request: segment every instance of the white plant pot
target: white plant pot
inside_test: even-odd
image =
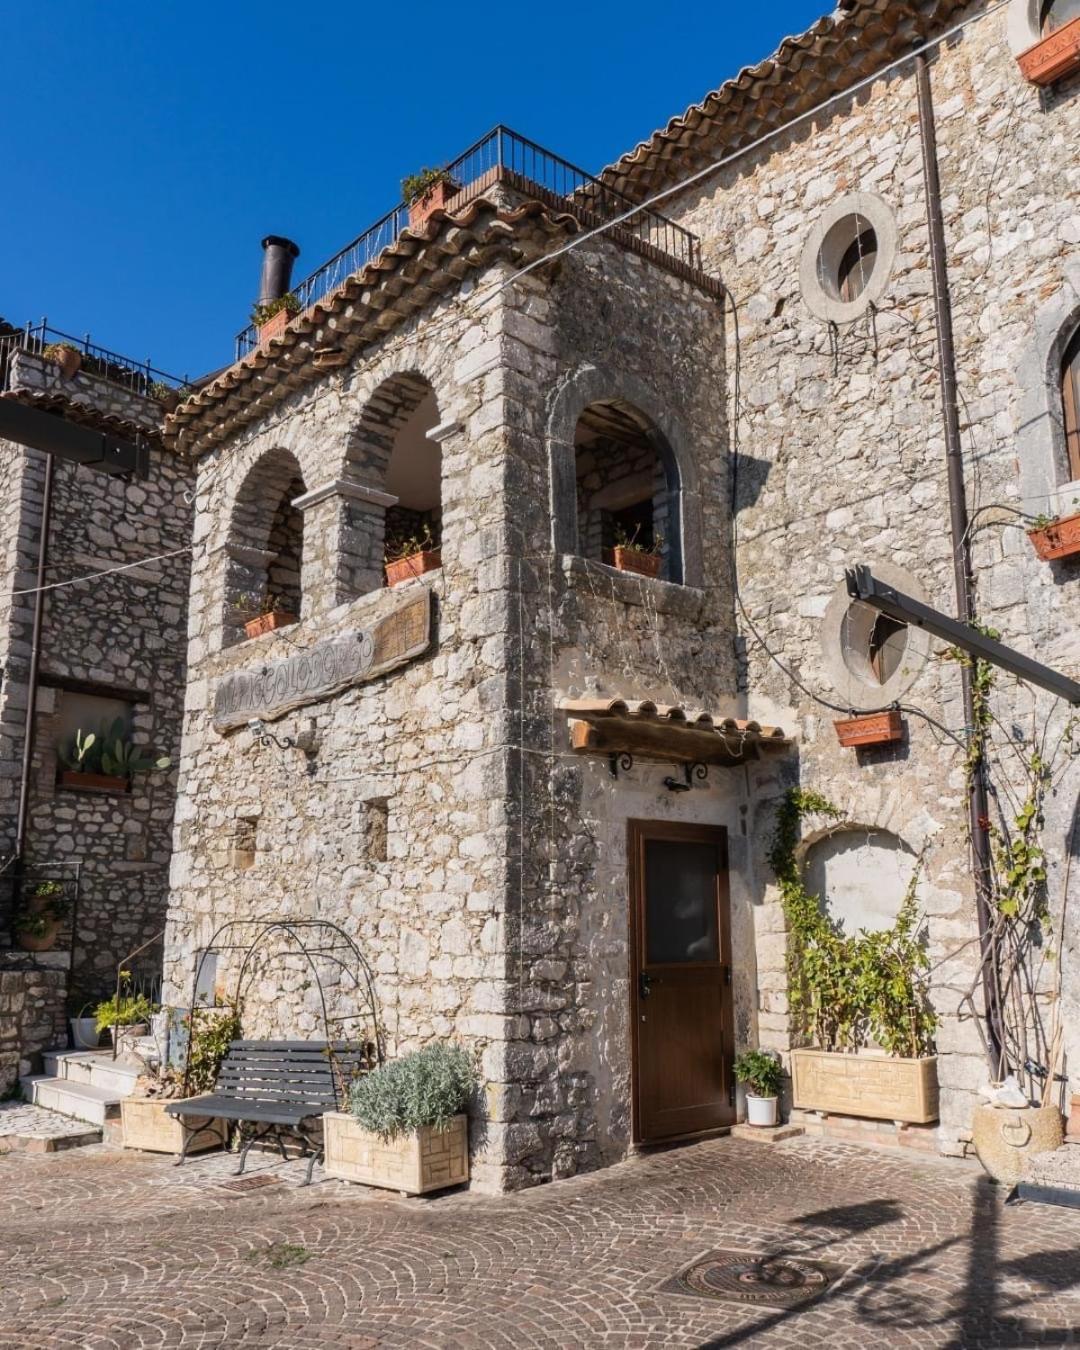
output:
[[[95,1017],[69,1018],[73,1046],[77,1049],[98,1049],[100,1038]]]
[[[777,1097],[760,1097],[747,1093],[746,1097],[747,1119],[748,1125],[762,1127],[775,1127],[778,1123],[778,1110],[779,1102]]]

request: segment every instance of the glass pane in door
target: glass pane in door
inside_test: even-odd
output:
[[[717,898],[718,855],[716,845],[672,840],[646,840],[645,847],[645,935],[646,965],[655,965],[718,961]]]

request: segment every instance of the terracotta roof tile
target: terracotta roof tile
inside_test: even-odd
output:
[[[646,758],[684,762],[731,764],[758,757],[762,750],[782,750],[791,743],[781,728],[748,720],[717,716],[701,709],[618,697],[560,700],[557,706],[570,719],[573,749],[580,753],[616,754],[624,751]]]

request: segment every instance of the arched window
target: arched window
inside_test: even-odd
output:
[[[1060,28],[1075,19],[1080,18],[1080,0],[1043,0],[1040,13],[1040,28],[1043,35],[1047,35]]]
[[[227,646],[246,638],[245,625],[266,614],[276,614],[275,627],[298,619],[301,613],[304,516],[293,503],[305,493],[305,484],[296,457],[284,450],[272,450],[263,455],[248,472],[234,501],[228,541],[229,564],[225,587],[224,640]]]
[[[578,554],[609,563],[643,574],[659,576],[675,581],[682,581],[679,547],[679,480],[674,458],[660,433],[645,414],[622,400],[596,400],[581,411],[574,437],[576,459]]]
[[[1061,371],[1063,424],[1068,458],[1070,482],[1080,480],[1080,329],[1077,329],[1064,353]]]
[[[877,236],[872,226],[866,225],[848,247],[840,260],[837,270],[836,285],[839,299],[846,304],[858,299],[866,288],[875,269],[878,252]]]

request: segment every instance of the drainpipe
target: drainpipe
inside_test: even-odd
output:
[[[40,657],[45,593],[43,589],[47,570],[48,546],[52,509],[54,457],[51,453],[46,456],[37,568],[37,576],[32,625],[26,713],[15,842],[16,865],[21,869],[27,828],[36,707],[37,682]]]
[[[957,615],[964,622],[974,621],[971,553],[959,414],[953,324],[948,280],[933,97],[926,54],[918,53],[915,58],[917,88],[936,321],[939,376],[942,399]],[[991,850],[988,796],[982,753],[968,780],[968,817],[974,867],[977,914],[991,1074],[997,1078],[1003,1071],[1003,1041],[998,990],[998,971],[992,936]],[[975,703],[972,665],[962,666],[962,687],[965,724],[981,752],[985,740],[975,724]]]

